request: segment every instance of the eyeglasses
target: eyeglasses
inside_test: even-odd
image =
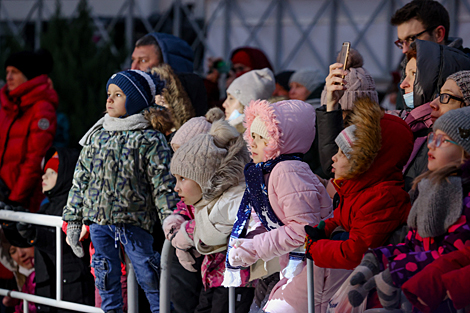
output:
[[[434,132],[432,132],[428,134],[427,143],[429,145],[433,145],[437,148],[439,148],[443,142],[448,142],[459,146],[459,144],[457,142],[447,139],[446,140],[442,134],[437,135],[436,136]]]
[[[440,94],[436,94],[435,99],[439,98],[440,103],[443,104],[448,104],[450,100],[451,99],[455,99],[453,100],[459,101],[465,104],[465,100],[461,98],[457,97],[454,96],[446,93],[442,93]]]
[[[417,39],[417,38],[425,33],[435,29],[438,26],[434,26],[429,28],[428,28],[421,32],[415,35],[411,36],[408,37],[403,40],[399,39],[394,42],[397,47],[401,49],[403,49],[403,44],[404,46],[405,42],[409,45]]]

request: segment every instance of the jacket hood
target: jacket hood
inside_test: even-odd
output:
[[[177,37],[170,34],[160,33],[154,32],[147,35],[148,36],[152,36],[156,39],[162,53],[163,58],[163,62],[170,65],[175,72],[193,72],[193,66],[194,56],[193,51],[187,42]]]
[[[160,77],[161,80],[165,81],[165,87],[162,91],[162,95],[168,105],[171,116],[176,129],[178,129],[191,118],[194,117],[194,109],[188,96],[179,79],[172,69],[168,64],[162,64],[151,69],[151,73]]]
[[[458,71],[470,69],[470,56],[469,56],[457,48],[458,42],[453,45],[455,47],[440,45],[431,41],[415,40],[417,56],[417,70],[414,85],[414,100],[414,108],[433,100],[433,96],[437,93],[445,82],[448,76]]]
[[[261,100],[251,101],[249,106],[244,109],[245,119],[244,125],[246,129],[244,137],[248,145],[248,149],[251,149],[252,140],[250,128],[253,121],[258,115],[265,124],[270,137],[268,145],[265,149],[265,161],[275,158],[282,154],[300,153],[305,154],[310,148],[315,138],[315,110],[313,106],[305,102],[298,100],[289,100],[277,102],[272,104],[267,101]]]
[[[72,186],[72,182],[76,164],[78,160],[79,155],[79,151],[75,149],[67,148],[55,148],[53,147],[48,150],[44,159],[44,165],[57,151],[59,159],[59,163],[57,179],[56,185],[50,190],[45,192],[45,195],[50,199],[59,196],[68,194]]]
[[[382,182],[398,182],[404,185],[404,179],[402,174],[402,170],[409,158],[413,149],[413,135],[408,125],[401,119],[395,116],[389,114],[385,114],[380,120],[380,125],[381,145],[376,157],[373,159],[372,163],[367,171],[351,179],[339,181],[335,187],[340,194],[354,193]]]
[[[207,94],[204,83],[203,79],[199,75],[192,73],[181,73],[176,73],[182,85],[188,96],[195,111],[195,116],[205,116],[209,109],[208,105]]]
[[[11,92],[8,91],[7,85],[3,86],[0,92],[0,99],[1,107],[7,111],[15,111],[24,110],[35,103],[41,101],[45,101],[50,102],[57,110],[58,104],[58,96],[49,81],[48,76],[44,74],[27,81],[20,85]],[[16,104],[19,99],[19,105]]]
[[[249,56],[249,59],[253,70],[259,69],[268,68],[272,71],[273,71],[273,67],[264,53],[264,52],[258,49],[249,47],[242,47],[235,49],[232,53],[230,58],[233,59],[233,58],[238,52],[243,51]]]

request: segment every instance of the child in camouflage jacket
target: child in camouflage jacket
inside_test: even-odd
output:
[[[82,224],[89,225],[92,242],[95,248],[92,264],[96,276],[95,283],[102,299],[101,309],[106,312],[122,312],[122,301],[120,280],[121,270],[119,251],[119,242],[121,242],[135,269],[137,281],[145,292],[150,304],[152,312],[158,312],[159,308],[158,274],[159,264],[159,254],[154,252],[152,246],[153,238],[151,233],[158,214],[161,221],[172,212],[176,205],[177,199],[173,190],[175,182],[169,172],[170,156],[170,149],[163,134],[151,128],[151,123],[143,114],[150,106],[154,105],[155,93],[159,94],[164,86],[164,82],[149,74],[138,70],[128,70],[112,75],[107,84],[108,96],[106,106],[107,114],[90,129],[80,142],[83,147],[75,170],[73,183],[63,215],[63,220],[68,222],[67,235],[69,243],[77,256],[83,256],[83,251],[79,241]]]

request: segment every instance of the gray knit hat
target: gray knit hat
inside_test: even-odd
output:
[[[467,71],[463,71],[457,72],[449,76],[448,76],[447,80],[452,79],[450,80],[454,80],[460,89],[463,95],[463,99],[465,100],[465,105],[468,106],[470,105],[470,70],[465,70]]]
[[[179,175],[194,181],[204,190],[210,179],[219,168],[223,159],[228,154],[227,145],[233,139],[239,137],[238,131],[223,120],[217,120],[212,125],[209,133],[197,135],[192,140],[185,143],[176,151],[171,161],[170,170],[173,175]]]
[[[324,74],[323,76],[320,71],[315,69],[302,69],[298,71],[297,71],[291,76],[289,81],[289,85],[293,82],[299,83],[300,84],[304,86],[310,93],[312,92],[322,84],[325,82]]]
[[[340,134],[336,137],[335,142],[342,151],[346,156],[349,160],[351,151],[352,153],[354,141],[356,140],[355,132],[356,130],[356,125],[351,125],[343,130]]]
[[[433,126],[433,131],[441,130],[449,136],[452,140],[456,142],[468,153],[470,153],[470,107],[466,107],[462,108],[449,111],[444,114],[436,120]]]
[[[270,98],[275,89],[275,80],[273,72],[267,68],[259,70],[253,70],[246,73],[235,79],[230,85],[227,90],[227,93],[229,93],[234,97],[244,106],[248,106],[251,100],[266,100]]]

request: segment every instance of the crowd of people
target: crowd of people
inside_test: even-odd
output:
[[[322,70],[311,68],[276,73],[263,52],[251,46],[234,49],[229,62],[211,58],[206,78],[193,73],[193,53],[187,42],[164,33],[151,33],[137,40],[129,69],[112,74],[106,85],[107,98],[105,112],[80,140],[81,151],[63,146],[57,114],[59,99],[49,75],[54,62],[47,50],[14,53],[5,61],[6,83],[0,91],[0,209],[63,217],[62,238],[62,300],[99,307],[109,313],[127,312],[127,258],[131,261],[140,289],[140,312],[159,312],[160,251],[166,238],[175,248],[171,264],[170,292],[173,312],[228,313],[229,287],[234,287],[236,313],[308,312],[306,258],[313,260],[315,313],[357,313],[373,307],[408,312],[456,312],[470,308],[470,49],[464,48],[461,38],[449,38],[449,14],[438,1],[413,0],[396,11],[390,22],[398,28],[396,46],[403,51],[400,82],[395,81],[397,93],[387,95],[382,103],[361,52],[352,47],[345,65],[339,60]],[[56,296],[56,229],[22,222],[1,221],[0,242],[0,287],[51,298]],[[6,296],[1,301],[0,312],[23,312],[22,301]],[[29,312],[71,312],[67,310],[29,302]],[[225,85],[226,98],[221,101],[219,87]],[[329,72],[326,78],[320,73],[327,68]]]

